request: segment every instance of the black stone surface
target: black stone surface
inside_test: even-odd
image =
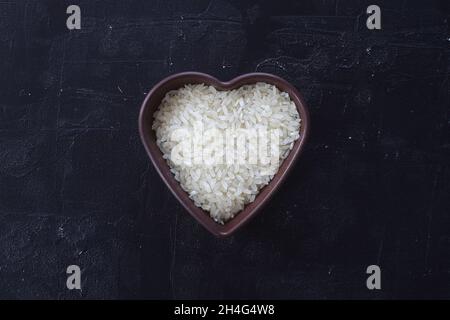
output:
[[[382,11],[382,30],[371,31],[365,28],[367,1],[229,1],[221,0],[181,1],[21,1],[0,1],[0,298],[78,299],[95,298],[369,298],[450,298],[450,42],[448,1],[376,1]],[[240,232],[228,239],[215,239],[185,212],[166,188],[148,160],[137,133],[137,117],[141,101],[153,85],[166,75],[187,70],[204,71],[225,80],[250,71],[270,72],[282,76],[297,86],[308,102],[312,117],[312,133],[307,148],[288,180],[264,211]],[[370,291],[365,287],[367,265],[378,264],[382,271],[382,291]],[[82,291],[66,289],[66,267],[74,263],[82,268]],[[70,31],[66,28],[67,5],[78,4],[82,12],[82,29]]]

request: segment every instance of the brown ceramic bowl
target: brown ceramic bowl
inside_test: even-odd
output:
[[[250,73],[239,76],[228,82],[223,82],[207,74],[195,72],[184,72],[169,76],[155,85],[147,95],[142,105],[139,117],[139,127],[141,139],[150,158],[159,174],[170,190],[192,216],[196,219],[208,230],[216,236],[228,236],[253,218],[268,201],[286,178],[290,170],[299,156],[304,146],[309,130],[309,116],[305,102],[296,88],[280,77],[264,73]],[[206,211],[196,206],[179,184],[175,179],[162,155],[160,150],[156,143],[155,133],[152,129],[153,115],[159,106],[163,98],[168,91],[180,88],[186,84],[198,84],[202,83],[213,86],[219,90],[231,90],[247,84],[253,84],[257,82],[263,82],[275,85],[282,91],[287,92],[297,107],[301,120],[300,137],[295,143],[287,158],[283,161],[277,173],[268,185],[261,189],[254,202],[250,203],[232,219],[222,225],[215,222]]]

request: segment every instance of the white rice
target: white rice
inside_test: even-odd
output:
[[[168,92],[154,115],[153,129],[156,131],[157,143],[175,178],[197,206],[207,211],[215,221],[222,224],[232,218],[248,204],[254,201],[261,188],[268,184],[278,170],[281,163],[287,157],[295,142],[299,138],[300,118],[297,109],[288,94],[267,83],[258,83],[254,85],[246,85],[231,91],[218,91],[213,86],[199,85],[187,85],[180,89]],[[172,139],[175,132],[181,128],[194,132],[199,129],[194,124],[201,121],[205,129],[215,128],[217,133],[208,139],[192,139],[188,143],[196,143],[203,148],[214,146],[222,148],[223,141],[217,138],[220,133],[225,137],[227,131],[236,132],[240,129],[253,129],[266,128],[272,132],[276,129],[279,136],[276,146],[268,144],[269,150],[279,147],[276,161],[268,164],[247,162],[243,163],[227,163],[226,159],[209,165],[190,161],[178,163],[171,156],[178,142]],[[248,138],[245,143],[245,159],[249,161],[249,156],[258,149],[257,140]],[[203,157],[198,152],[194,149],[193,157]],[[240,153],[234,150],[234,156]]]

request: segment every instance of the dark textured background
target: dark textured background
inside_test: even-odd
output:
[[[450,298],[450,42],[448,1],[375,1],[382,9],[382,31],[368,31],[365,25],[368,2],[336,0],[308,1],[227,1],[223,0],[187,1],[7,1],[0,1],[0,298],[428,298]],[[137,116],[141,101],[152,86],[166,75],[185,70],[205,71],[225,81],[245,72],[259,71],[277,74],[294,83],[307,99],[312,117],[312,133],[306,149],[288,180],[264,211],[236,235],[226,239],[215,239],[184,211],[167,189],[148,160],[137,134]],[[366,266],[378,263],[382,269],[382,291],[370,291],[365,288]],[[67,265],[78,264],[82,269],[82,292],[65,289]],[[82,11],[82,30],[70,31],[65,27],[67,5],[79,4]]]

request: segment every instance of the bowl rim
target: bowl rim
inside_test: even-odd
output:
[[[243,74],[228,81],[221,81],[215,77],[205,73],[192,71],[174,73],[162,79],[148,92],[141,106],[138,121],[140,138],[150,159],[161,178],[172,193],[188,212],[210,232],[219,237],[229,236],[249,222],[269,201],[286,179],[303,150],[310,133],[310,118],[308,108],[302,95],[292,84],[280,77],[269,73],[252,72]],[[230,220],[224,224],[220,224],[214,221],[207,212],[196,206],[173,176],[167,163],[162,157],[162,153],[156,143],[156,139],[151,138],[152,133],[153,115],[159,106],[162,99],[153,98],[159,94],[161,98],[169,91],[181,87],[185,84],[202,83],[213,86],[219,90],[232,90],[251,83],[264,82],[274,85],[282,91],[287,92],[294,103],[299,113],[301,121],[300,132],[300,138],[295,141],[294,145],[287,158],[283,160],[277,172],[267,185],[261,189],[252,203],[248,204]],[[171,86],[171,82],[175,84],[172,88],[165,88]],[[148,122],[149,112],[151,112]]]

